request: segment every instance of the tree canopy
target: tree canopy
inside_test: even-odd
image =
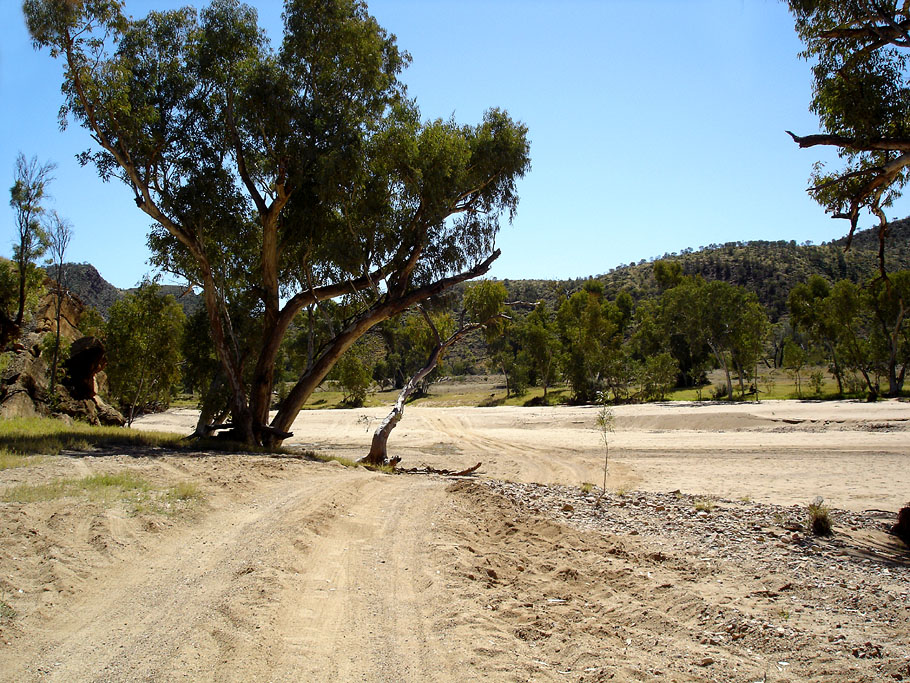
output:
[[[113,305],[110,310],[110,318],[106,327],[106,341],[108,348],[107,374],[111,391],[126,415],[128,424],[132,424],[134,417],[151,407],[167,407],[180,379],[181,342],[186,318],[181,308],[172,295],[163,296],[157,283],[145,281],[138,289]]]
[[[806,47],[803,55],[813,62],[814,85],[811,109],[819,118],[822,133],[802,136],[789,133],[802,148],[823,146],[836,148],[844,163],[841,168],[832,171],[817,163],[812,179],[811,195],[834,217],[850,220],[850,236],[855,231],[861,211],[866,210],[879,218],[882,261],[888,220],[885,211],[900,194],[907,181],[907,169],[910,164],[910,83],[908,79],[908,49],[910,45],[910,4],[903,0],[789,0],[797,31]]]
[[[255,9],[234,0],[216,0],[199,12],[189,7],[129,20],[118,0],[25,0],[24,9],[35,44],[64,62],[62,120],[72,119],[89,130],[95,145],[80,157],[104,178],[116,178],[132,189],[137,206],[154,221],[149,241],[157,266],[185,277],[203,290],[212,342],[230,388],[235,437],[258,443],[280,442],[306,399],[348,347],[374,325],[455,284],[485,273],[499,254],[494,245],[502,214],[512,217],[517,207],[516,183],[530,167],[527,129],[502,110],[490,109],[478,125],[461,125],[452,120],[425,121],[397,78],[410,59],[358,0],[286,0],[282,43],[274,47],[258,25]],[[284,336],[299,312],[345,295],[356,306],[314,356],[269,422],[276,359]],[[241,343],[235,332],[237,314],[256,321],[256,344]]]

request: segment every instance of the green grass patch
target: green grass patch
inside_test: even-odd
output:
[[[145,512],[149,513],[166,514],[173,512],[172,505],[180,505],[183,510],[187,505],[204,499],[204,495],[197,485],[191,482],[181,482],[169,487],[157,487],[138,475],[128,472],[113,473],[99,473],[80,478],[65,478],[42,484],[21,484],[8,489],[0,495],[0,502],[30,503],[69,498],[87,500],[107,505],[124,504],[131,513]]]
[[[332,456],[313,453],[309,455],[314,459],[326,463],[334,461],[346,467],[355,468],[361,466],[356,460],[341,456]]]
[[[352,468],[363,467],[370,470],[388,473],[395,473],[395,468],[390,465],[368,465],[361,463],[356,460],[342,456],[336,456],[324,455],[313,453],[306,454],[313,459],[323,462],[336,462],[346,467]]]
[[[20,462],[15,456],[44,455],[57,455],[64,451],[76,451],[80,452],[106,448],[160,448],[178,451],[194,451],[232,453],[287,453],[284,449],[256,447],[232,441],[212,438],[188,441],[185,436],[177,433],[143,431],[120,427],[110,427],[94,426],[83,423],[68,424],[64,421],[51,418],[17,418],[0,421],[0,454],[11,454],[10,464]]]
[[[715,507],[715,505],[713,501],[706,499],[697,499],[694,503],[694,507],[696,511],[701,511],[709,513],[713,511]]]
[[[7,502],[30,503],[69,497],[79,497],[99,501],[111,501],[149,492],[153,488],[147,481],[130,473],[109,474],[101,473],[78,479],[60,479],[44,484],[21,484],[7,490],[0,496],[0,500]]]
[[[36,464],[42,460],[40,457],[23,455],[6,451],[0,451],[0,471],[14,468],[25,467]]]
[[[116,446],[181,448],[182,435],[162,432],[147,432],[117,427],[102,427],[79,423],[68,424],[64,421],[51,418],[16,418],[0,421],[0,450],[19,455],[41,454],[46,455],[56,455],[66,450],[85,451],[95,448]]]
[[[192,482],[188,482],[184,481],[174,485],[169,488],[166,493],[167,499],[171,501],[190,501],[203,499],[204,495],[196,484]]]

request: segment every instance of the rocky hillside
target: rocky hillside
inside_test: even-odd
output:
[[[106,319],[111,305],[136,288],[120,289],[105,280],[93,265],[86,263],[78,264],[70,263],[65,265],[65,275],[67,289],[76,295],[88,306],[95,307]],[[162,285],[162,293],[173,295],[178,302],[182,305],[187,316],[191,315],[203,305],[202,298],[191,290],[176,285]]]
[[[841,239],[820,245],[798,244],[794,241],[751,241],[709,245],[698,250],[687,249],[678,254],[665,254],[658,259],[621,266],[601,275],[564,281],[544,280],[503,280],[512,298],[520,300],[546,300],[552,303],[560,296],[577,290],[589,279],[600,279],[611,299],[625,288],[636,299],[643,299],[658,294],[658,288],[653,273],[654,260],[678,261],[686,275],[699,275],[710,280],[724,280],[747,288],[755,292],[774,321],[786,314],[788,295],[793,286],[804,281],[812,274],[819,274],[831,281],[848,279],[858,282],[877,276],[879,267],[878,254],[879,244],[877,228],[857,233],[849,250],[845,251],[846,239]],[[892,222],[886,249],[886,266],[889,271],[910,269],[910,218]]]
[[[864,281],[878,274],[878,237],[876,229],[858,231],[849,250],[845,250],[845,238],[820,245],[798,244],[794,241],[754,241],[713,244],[695,250],[687,249],[680,253],[665,254],[659,259],[678,261],[687,275],[700,275],[707,279],[727,281],[754,290],[774,321],[786,314],[789,290],[815,273],[833,281],[846,278],[855,281]],[[600,280],[611,298],[625,288],[638,300],[658,294],[658,289],[653,274],[653,259],[618,267],[604,274],[564,280],[503,279],[511,299],[525,301],[545,300],[555,305],[560,296],[572,293],[590,279]],[[67,287],[87,304],[96,308],[106,317],[111,305],[131,290],[121,290],[108,283],[91,264],[66,264]],[[910,268],[910,217],[891,224],[886,254],[886,267],[891,271]],[[201,297],[182,287],[167,285],[162,287],[164,293],[174,295],[189,316],[203,305]],[[460,301],[461,288],[457,288],[453,301]]]

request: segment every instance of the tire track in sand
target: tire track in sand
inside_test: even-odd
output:
[[[433,588],[437,579],[427,560],[445,483],[438,480],[386,476],[323,466],[302,473],[305,478],[270,483],[241,505],[234,501],[208,514],[200,524],[162,538],[161,544],[105,572],[63,613],[37,627],[28,652],[19,651],[15,660],[2,662],[0,679],[12,681],[148,681],[193,680],[244,681],[444,680],[447,663],[432,641]]]

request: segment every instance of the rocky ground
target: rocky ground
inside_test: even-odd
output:
[[[906,546],[886,532],[895,519],[890,513],[831,511],[835,535],[821,538],[809,532],[806,506],[783,506],[672,493],[597,494],[569,487],[485,481],[455,487],[478,505],[490,506],[490,492],[496,494],[503,519],[485,532],[501,538],[493,560],[462,551],[464,577],[488,584],[491,607],[511,615],[526,604],[530,612],[515,634],[537,645],[540,661],[565,671],[570,680],[612,680],[620,670],[629,680],[657,680],[910,680],[910,555]],[[578,648],[579,631],[596,634],[594,652]],[[551,530],[552,543],[545,541],[546,533],[527,531],[539,527]]]

